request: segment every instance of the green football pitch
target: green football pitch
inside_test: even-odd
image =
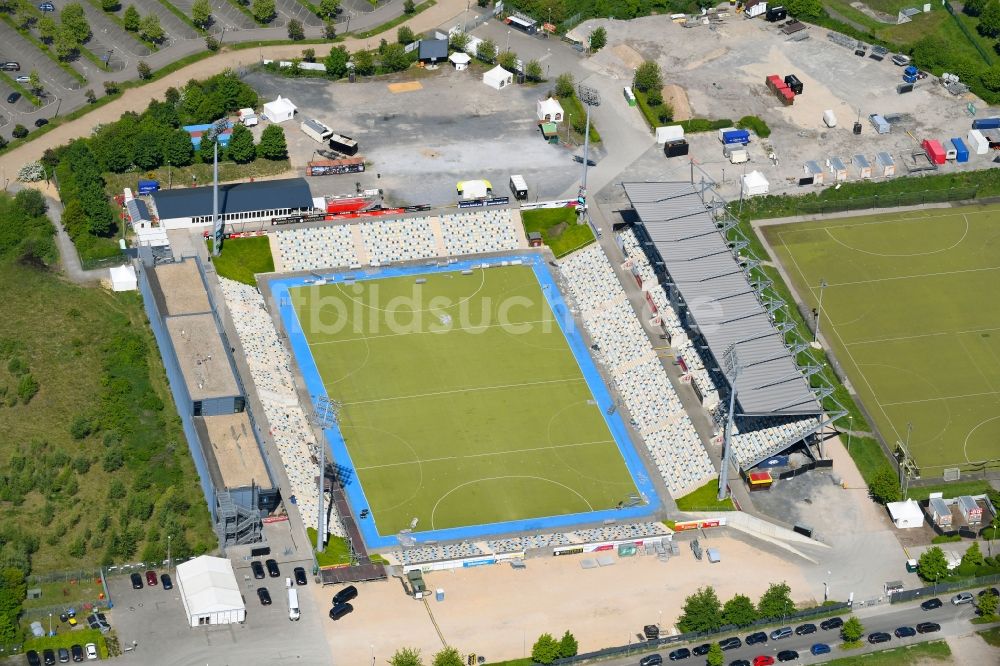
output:
[[[510,266],[478,270],[470,274],[448,272],[414,276],[295,288],[289,293],[328,397],[340,403],[339,425],[380,534],[387,535],[408,527],[417,518],[416,532],[613,508],[638,490],[530,266]]]
[[[812,309],[818,307],[821,281],[825,281],[820,329],[886,442],[892,447],[909,436],[911,452],[924,475],[939,476],[946,467],[974,468],[981,461],[1000,458],[1000,277],[1000,210],[996,207],[972,207],[889,214],[765,227],[764,232],[800,295]]]

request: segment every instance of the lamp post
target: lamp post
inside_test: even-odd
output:
[[[511,31],[508,28],[507,32],[506,43],[505,51],[509,52],[510,51],[509,44]]]
[[[168,571],[172,571],[171,547],[172,535],[168,535],[168,542],[167,563]]]
[[[818,342],[823,303],[823,297],[825,289],[828,285],[827,281],[825,279],[821,279],[819,284],[820,294],[819,292],[818,307],[814,330],[814,337],[813,342]]]
[[[371,653],[372,665],[373,666],[375,666],[374,645],[370,644]]]
[[[49,634],[51,637],[52,633],[52,615],[53,615],[50,611],[49,616]]]
[[[848,441],[848,445],[847,449],[849,454],[851,449],[851,443],[853,427],[853,416],[849,416],[849,422]]]

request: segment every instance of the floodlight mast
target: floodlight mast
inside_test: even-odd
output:
[[[581,84],[578,87],[578,96],[581,102],[583,102],[587,109],[586,116],[585,137],[583,160],[583,168],[580,188],[578,198],[578,211],[581,216],[586,213],[587,207],[586,201],[587,191],[587,174],[589,158],[589,135],[591,107],[600,105],[601,101],[600,93],[595,89]]]
[[[319,442],[319,467],[317,535],[316,552],[322,554],[327,539],[325,497],[326,465],[325,450],[326,452],[325,431],[336,425],[339,404],[322,395],[315,400],[314,422],[324,433],[324,439]]]
[[[228,126],[228,121],[225,119],[220,119],[213,124],[209,131],[209,138],[214,141],[213,152],[213,256],[219,256],[223,239],[224,226],[222,218],[219,211],[219,194],[218,189],[219,185],[218,168],[218,137]]]
[[[735,384],[742,369],[735,344],[730,344],[725,351],[723,357],[723,368],[730,385],[730,401],[724,435],[724,447],[719,480],[719,489],[717,498],[720,502],[726,498],[728,490],[728,477],[732,451],[732,437],[737,389]]]

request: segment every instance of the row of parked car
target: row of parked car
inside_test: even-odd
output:
[[[30,650],[25,653],[29,666],[41,666],[43,663],[48,666],[58,663],[81,662],[88,660],[97,660],[98,656],[96,644],[90,642],[84,646],[75,644],[68,648],[63,647],[56,650],[44,649],[41,656],[34,650]]]
[[[251,562],[251,569],[255,579],[265,579],[265,567],[268,576],[272,578],[277,578],[281,576],[281,572],[275,559],[267,559],[262,566],[260,561],[255,560]],[[307,584],[307,577],[304,567],[295,567],[293,570],[293,575],[296,585],[303,586]],[[270,593],[266,587],[258,587],[257,592],[260,603],[265,606],[273,604]]]

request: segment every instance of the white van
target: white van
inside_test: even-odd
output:
[[[294,587],[290,587],[287,589],[289,610],[289,619],[292,621],[298,621],[300,618],[300,609],[298,599],[297,591]]]

